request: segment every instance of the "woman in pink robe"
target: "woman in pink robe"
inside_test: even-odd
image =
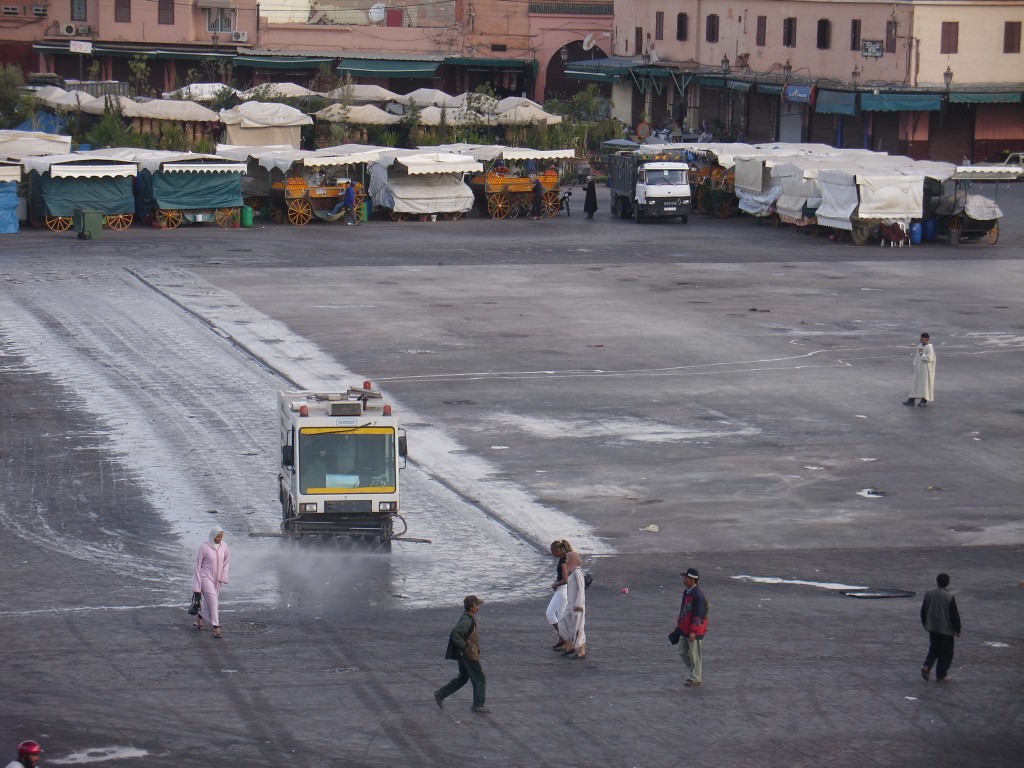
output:
[[[214,638],[222,638],[218,612],[219,592],[221,585],[228,583],[229,552],[227,544],[223,541],[224,531],[218,526],[214,526],[210,532],[208,541],[201,544],[197,555],[192,584],[193,592],[201,592],[202,598],[200,611],[194,625],[197,630],[202,630],[204,618],[212,624]]]

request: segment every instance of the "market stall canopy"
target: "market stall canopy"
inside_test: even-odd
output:
[[[227,126],[227,138],[229,144],[263,146],[277,144],[287,144],[298,150],[301,138],[301,126],[312,124],[312,118],[298,110],[284,104],[249,101],[245,102],[230,110],[221,110],[220,115],[222,120]]]
[[[56,109],[78,109],[83,103],[91,101],[95,97],[82,91],[77,90],[67,91],[55,86],[47,86],[34,93],[34,98],[49,107]]]
[[[528,105],[520,105],[499,113],[496,119],[497,125],[512,126],[522,126],[536,124],[554,125],[562,122],[562,117],[547,112],[540,108]]]
[[[91,150],[75,154],[101,159],[114,159],[136,163],[140,169],[155,173],[159,171],[166,172],[243,173],[248,169],[246,163],[233,161],[216,155],[137,148],[110,148],[99,150]]]
[[[346,144],[318,149],[302,159],[303,166],[312,167],[327,167],[368,163],[377,161],[382,153],[389,150],[389,148],[371,145],[353,144]]]
[[[543,106],[528,98],[524,97],[506,97],[497,102],[496,109],[498,113],[504,112],[519,106],[527,106],[543,110]]]
[[[342,123],[353,125],[393,125],[401,122],[401,116],[393,115],[371,104],[366,104],[347,107],[341,104],[333,104],[313,114],[317,118],[331,122]]]
[[[34,171],[40,174],[49,172],[52,178],[74,178],[133,177],[137,175],[137,165],[133,162],[122,161],[115,157],[94,155],[89,156],[78,153],[40,157],[29,157],[22,160],[26,171]]]
[[[194,102],[172,99],[137,102],[126,97],[109,95],[97,97],[82,105],[82,111],[92,114],[103,115],[111,104],[116,103],[124,117],[174,121],[181,122],[220,122],[217,113]]]
[[[20,163],[12,163],[0,162],[0,183],[11,182],[18,182],[21,180],[22,170]]]
[[[0,158],[16,162],[26,157],[62,154],[70,153],[71,143],[71,136],[66,136],[29,131],[7,130],[0,130]]]
[[[403,103],[410,104],[415,104],[421,107],[431,106],[453,108],[461,106],[460,102],[454,97],[438,89],[426,88],[420,88],[406,95],[400,99]]]
[[[230,86],[219,83],[194,83],[174,91],[162,93],[162,98],[169,99],[187,100],[197,102],[212,101],[223,96],[225,92],[238,95],[240,91]]]
[[[419,124],[427,127],[437,126],[441,124],[442,115],[443,113],[445,125],[461,125],[471,122],[475,122],[475,119],[469,115],[461,108],[442,108],[435,106],[428,106],[421,109],[418,116]]]
[[[482,171],[484,166],[478,161],[465,155],[443,152],[400,151],[382,153],[380,163],[389,164],[388,159],[405,167],[409,175],[416,175],[446,173],[454,173],[459,174]]]
[[[353,84],[337,88],[325,94],[326,99],[347,100],[354,103],[390,102],[400,102],[404,97],[387,89],[377,85]]]
[[[239,93],[239,98],[245,101],[257,100],[263,98],[302,98],[312,96],[322,96],[322,94],[291,82],[265,83]]]

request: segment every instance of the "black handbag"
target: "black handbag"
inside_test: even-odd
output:
[[[677,628],[672,631],[668,636],[669,642],[673,645],[677,645],[680,641],[682,637],[682,633]]]
[[[198,615],[201,607],[201,602],[202,596],[201,592],[193,592],[191,603],[188,609],[188,614],[192,616]]]
[[[584,589],[588,589],[594,581],[594,577],[590,574],[584,571]]]

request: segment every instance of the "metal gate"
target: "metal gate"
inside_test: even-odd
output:
[[[803,125],[803,106],[799,104],[783,103],[780,109],[779,120],[779,142],[801,143],[803,139],[802,133]]]

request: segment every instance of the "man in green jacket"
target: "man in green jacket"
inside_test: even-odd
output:
[[[484,714],[491,712],[485,705],[485,676],[481,666],[475,617],[483,601],[474,594],[464,597],[464,613],[451,631],[445,658],[458,661],[458,675],[441,688],[434,692],[434,699],[438,707],[443,708],[443,700],[461,688],[468,682],[472,682],[473,692],[473,700],[472,711]]]

